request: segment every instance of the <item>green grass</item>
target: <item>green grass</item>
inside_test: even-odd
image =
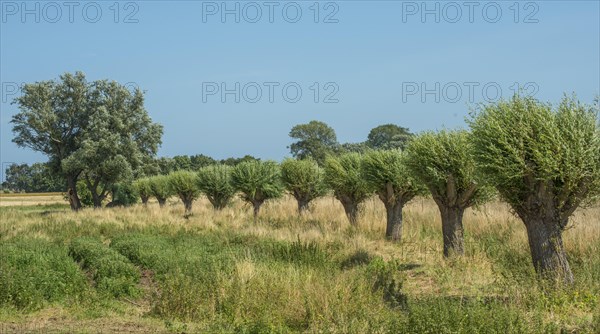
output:
[[[18,238],[7,241],[3,240],[0,246],[2,257],[0,264],[0,307],[14,307],[18,309],[29,310],[39,309],[51,303],[58,302],[69,303],[82,298],[88,287],[85,277],[78,267],[67,254],[66,248],[41,239],[31,238]]]
[[[97,290],[103,293],[107,293],[115,297],[128,296],[134,296],[138,295],[140,291],[137,287],[140,277],[139,270],[125,257],[114,250],[109,248],[97,239],[88,237],[81,237],[72,241],[69,247],[69,253],[83,268],[87,270],[93,279]]]
[[[108,211],[91,210],[78,213],[46,213],[25,208],[0,209],[0,324],[26,322],[45,317],[43,312],[56,312],[76,328],[79,323],[108,326],[117,320],[126,327],[103,327],[105,332],[127,330],[127,324],[145,324],[144,330],[181,332],[270,333],[308,332],[345,333],[600,333],[600,255],[596,244],[582,242],[568,252],[576,279],[574,287],[557,289],[536,279],[525,242],[519,240],[519,224],[500,224],[467,231],[467,252],[464,259],[444,260],[436,246],[441,245],[440,230],[414,212],[406,215],[405,243],[399,245],[384,241],[381,231],[341,228],[339,222],[329,224],[324,220],[280,216],[268,217],[256,225],[249,214],[246,223],[232,223],[219,216],[212,225],[201,221],[212,217],[196,214],[187,221],[163,209],[149,212],[136,208]],[[58,331],[65,326],[61,319],[55,326]]]

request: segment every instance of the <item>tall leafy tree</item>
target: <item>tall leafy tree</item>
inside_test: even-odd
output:
[[[591,201],[600,194],[600,128],[598,108],[583,104],[574,97],[564,97],[558,106],[542,103],[532,98],[515,95],[512,99],[484,106],[480,112],[474,112],[470,121],[477,162],[485,176],[496,188],[502,197],[512,208],[525,224],[534,267],[541,276],[565,283],[572,283],[573,277],[563,245],[562,233],[568,224],[569,218],[577,208]]]
[[[411,141],[406,150],[408,158],[407,162],[413,174],[427,186],[441,214],[443,238],[443,252],[445,256],[464,254],[464,236],[462,220],[464,212],[468,207],[485,202],[492,194],[491,189],[477,181],[474,155],[468,132],[464,131],[445,131],[435,132],[424,132]]]
[[[320,164],[323,164],[327,156],[335,152],[338,145],[337,138],[334,130],[325,123],[313,120],[306,124],[295,125],[290,131],[289,136],[296,141],[289,146],[292,156],[293,156],[299,159],[312,158]]]
[[[361,203],[373,194],[372,193],[364,177],[362,166],[363,155],[356,153],[347,153],[334,157],[328,157],[325,163],[325,181],[334,192],[334,196],[340,201],[352,226],[357,226],[359,217]]]
[[[144,107],[144,95],[139,89],[132,93],[125,87],[113,81],[95,81],[90,87],[94,109],[90,114],[88,125],[80,136],[80,145],[72,154],[63,161],[63,170],[80,170],[83,179],[91,192],[94,202],[94,207],[100,207],[103,201],[116,183],[132,178],[135,170],[143,167],[145,159],[155,155],[161,141],[162,127],[152,122]]]
[[[22,95],[13,101],[19,108],[19,112],[12,117],[14,141],[19,147],[27,147],[44,154],[48,157],[55,172],[64,177],[67,183],[70,205],[73,210],[81,209],[81,203],[77,194],[77,181],[82,169],[63,170],[61,167],[64,160],[80,147],[82,134],[88,126],[90,116],[95,108],[93,95],[89,85],[83,73],[78,72],[74,75],[67,73],[61,76],[59,80],[38,82],[24,85]]]
[[[367,146],[375,149],[396,149],[398,148],[403,149],[406,145],[413,135],[408,129],[394,124],[385,124],[373,128],[368,135],[366,143]]]
[[[48,156],[57,173],[61,174],[67,181],[69,197],[72,209],[77,210],[82,206],[78,197],[76,183],[79,178],[83,179],[93,196],[94,206],[99,207],[114,184],[131,177],[147,158],[156,154],[162,133],[162,127],[152,122],[143,106],[143,94],[139,89],[132,93],[124,86],[106,80],[87,82],[83,73],[78,72],[74,75],[68,73],[61,76],[59,81],[48,81],[25,85],[23,95],[15,100],[21,110],[12,119],[15,144],[42,152]]]
[[[404,205],[424,190],[420,182],[413,178],[406,165],[404,154],[399,150],[376,150],[366,154],[363,161],[363,173],[370,189],[376,193],[386,208],[387,218],[386,237],[392,240],[397,241],[401,240],[402,234],[402,213]]]
[[[298,211],[300,215],[306,212],[311,201],[319,197],[324,196],[327,192],[327,188],[324,182],[324,172],[313,159],[302,160],[290,159],[285,159],[281,164],[281,168],[282,180],[285,187],[294,197],[298,204]]]

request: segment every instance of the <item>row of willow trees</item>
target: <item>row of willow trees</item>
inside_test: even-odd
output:
[[[193,201],[203,193],[217,210],[224,208],[236,194],[253,207],[255,221],[263,202],[281,197],[286,191],[297,200],[299,214],[305,212],[314,199],[331,193],[340,201],[351,224],[357,226],[361,203],[376,194],[385,206],[387,214],[386,236],[395,242],[402,239],[402,208],[416,196],[430,194],[438,207],[442,218],[443,252],[445,256],[461,256],[464,251],[462,216],[467,208],[484,203],[496,195],[508,203],[525,225],[534,266],[540,275],[565,283],[574,282],[563,246],[562,234],[568,223],[569,218],[578,207],[592,203],[600,193],[600,128],[597,108],[579,102],[573,97],[565,97],[556,108],[533,99],[516,96],[508,101],[502,101],[473,112],[468,122],[471,130],[424,132],[412,139],[404,150],[374,150],[363,153],[349,153],[327,157],[322,165],[311,159],[287,159],[280,163],[272,161],[247,161],[236,166],[214,165],[202,168],[199,172],[177,171],[168,175],[137,179],[135,186],[145,204],[154,195],[162,207],[168,197],[176,195],[184,202],[186,215],[190,215]]]

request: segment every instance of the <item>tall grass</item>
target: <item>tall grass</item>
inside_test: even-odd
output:
[[[196,200],[191,218],[183,219],[183,206],[173,197],[162,210],[153,200],[146,206],[95,210],[85,209],[80,212],[6,207],[0,209],[0,239],[3,257],[0,266],[0,322],[27,321],[22,316],[41,317],[40,312],[50,312],[96,292],[105,296],[94,275],[104,263],[97,259],[108,258],[103,277],[118,277],[132,269],[142,278],[129,281],[139,294],[117,294],[85,304],[85,316],[97,326],[117,322],[144,326],[144,331],[231,332],[434,333],[471,333],[568,332],[593,333],[599,331],[600,258],[600,207],[578,211],[563,240],[577,280],[573,287],[554,292],[536,279],[531,263],[524,226],[502,203],[492,203],[465,213],[465,258],[445,260],[442,255],[441,221],[435,204],[427,198],[416,199],[405,208],[403,243],[393,244],[384,239],[385,213],[382,203],[375,198],[365,201],[357,228],[350,227],[340,203],[330,197],[317,199],[309,212],[299,218],[295,199],[287,198],[266,204],[257,222],[253,222],[252,212],[238,199],[220,211],[215,211],[207,199]],[[81,323],[82,314],[67,310],[60,313],[73,324]],[[48,321],[47,328],[61,328],[61,323]],[[21,310],[10,313],[7,309]]]

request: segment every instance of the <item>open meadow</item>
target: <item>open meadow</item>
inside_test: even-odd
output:
[[[502,203],[494,202],[465,212],[465,256],[445,259],[442,254],[442,237],[439,210],[430,198],[416,198],[405,207],[403,240],[400,244],[385,240],[386,215],[382,203],[375,197],[365,202],[357,229],[351,227],[339,202],[330,196],[316,200],[304,216],[298,217],[295,199],[289,197],[266,203],[255,224],[251,208],[238,199],[221,211],[215,211],[205,197],[194,202],[193,215],[185,220],[183,204],[173,197],[162,210],[156,202],[125,208],[85,209],[72,213],[67,204],[35,202],[35,196],[18,199],[2,196],[0,211],[0,332],[225,332],[264,333],[268,332],[383,333],[600,333],[600,207],[578,209],[563,237],[575,278],[574,286],[554,290],[538,280],[531,262],[525,227]]]

